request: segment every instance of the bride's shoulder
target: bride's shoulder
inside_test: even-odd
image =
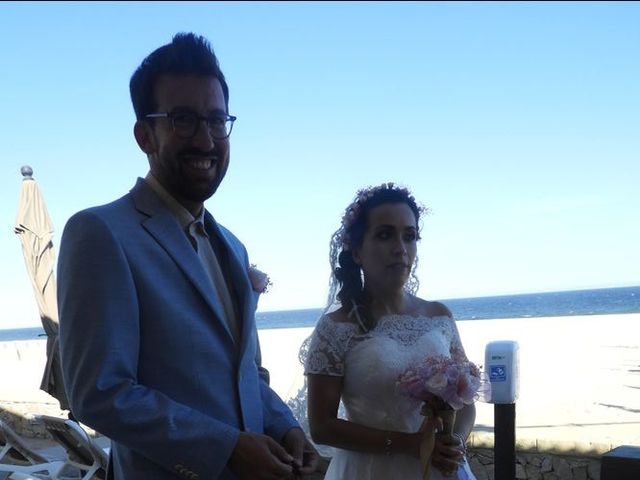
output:
[[[324,313],[318,320],[311,336],[318,342],[325,344],[338,345],[342,345],[342,349],[349,343],[350,339],[358,334],[357,326],[349,319],[348,314],[337,310],[330,312]]]
[[[349,314],[350,312],[345,307],[341,307],[337,309],[326,314],[322,317],[327,321],[338,324],[349,324],[356,325],[353,319]]]
[[[342,307],[341,308],[323,314],[318,321],[317,325],[325,329],[329,329],[334,330],[334,329],[347,330],[357,327],[357,324],[349,314],[349,311]]]
[[[416,309],[419,316],[430,318],[437,317],[448,317],[449,319],[453,319],[453,316],[450,310],[443,303],[435,301],[429,301],[416,297],[415,296],[416,304]]]

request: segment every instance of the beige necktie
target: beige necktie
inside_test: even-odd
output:
[[[233,302],[219,263],[208,237],[204,229],[202,222],[193,222],[189,227],[189,234],[195,239],[197,252],[200,259],[211,281],[212,286],[223,308],[226,321],[235,341],[237,344],[240,337],[240,331],[235,311],[233,306]]]

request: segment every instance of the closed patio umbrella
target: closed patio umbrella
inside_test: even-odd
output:
[[[33,288],[43,327],[47,335],[47,360],[40,388],[54,397],[58,400],[62,409],[68,409],[69,405],[64,389],[59,355],[58,336],[59,329],[55,279],[54,278],[55,256],[52,240],[53,234],[53,227],[45,204],[36,181],[32,177],[33,172],[30,166],[24,166],[21,170],[23,177],[17,216],[14,230],[20,239],[26,266]]]

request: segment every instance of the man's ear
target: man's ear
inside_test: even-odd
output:
[[[155,138],[151,129],[151,127],[147,122],[141,121],[136,121],[134,128],[134,136],[140,148],[144,153],[148,154],[152,154],[156,152],[156,147]]]

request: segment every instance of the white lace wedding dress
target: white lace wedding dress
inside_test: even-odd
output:
[[[398,393],[396,389],[396,379],[407,367],[420,361],[427,355],[449,355],[453,348],[461,348],[458,332],[453,320],[448,317],[415,317],[407,315],[390,315],[381,318],[375,328],[366,333],[355,323],[335,322],[326,315],[320,319],[309,341],[305,361],[305,374],[320,374],[344,377],[342,399],[348,420],[366,426],[389,431],[416,432],[424,419],[420,413],[422,403]],[[422,480],[420,459],[404,454],[387,455],[364,453],[336,448],[324,480]],[[432,466],[430,470],[430,480],[476,480],[465,461],[456,474],[446,477]]]

